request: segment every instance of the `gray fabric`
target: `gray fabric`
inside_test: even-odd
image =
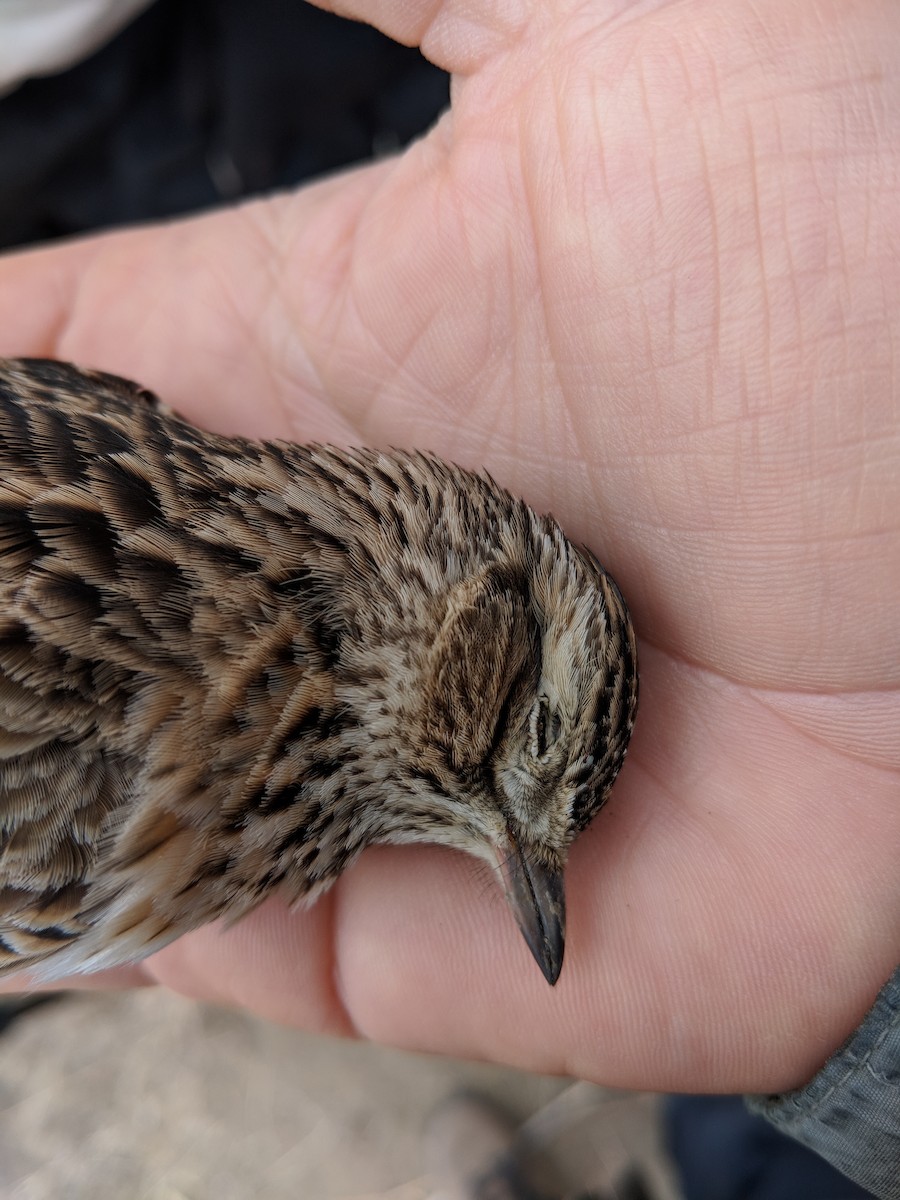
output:
[[[881,1200],[900,1200],[900,967],[879,994],[877,1000],[858,1029],[805,1088],[779,1096],[749,1098],[750,1107],[768,1118],[775,1126],[811,1148]]]

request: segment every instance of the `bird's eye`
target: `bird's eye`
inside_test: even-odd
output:
[[[561,724],[560,718],[556,710],[552,708],[546,696],[541,696],[532,708],[529,721],[530,741],[530,747],[533,757],[539,760],[543,760],[560,736]]]

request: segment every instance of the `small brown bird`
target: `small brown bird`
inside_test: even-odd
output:
[[[623,761],[634,718],[637,689],[635,642],[627,611],[616,585],[588,552],[571,546],[553,519],[539,516],[488,479],[422,454],[254,442],[202,433],[157,404],[153,395],[119,378],[48,360],[0,360],[0,974],[26,968],[33,977],[56,978],[140,958],[218,915],[241,916],[279,888],[291,901],[320,895],[365,848],[376,843],[433,842],[456,847],[488,861],[497,872],[525,939],[550,984],[560,975],[564,944],[563,868],[569,844],[601,807]]]

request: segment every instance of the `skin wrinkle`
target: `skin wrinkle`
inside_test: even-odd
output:
[[[480,385],[484,386],[483,377],[485,370],[490,364],[489,343],[494,340],[492,332],[497,322],[497,314],[503,312],[503,304],[495,294],[496,281],[501,272],[491,272],[487,288],[480,298],[481,308],[485,315],[482,325],[486,336],[483,346],[479,346],[480,352],[469,368],[463,393],[477,394]],[[454,178],[454,188],[442,187],[439,192],[443,207],[449,207],[453,214],[453,223],[461,233],[470,269],[475,273],[482,250],[476,243],[477,235],[472,232],[473,221],[466,208],[469,199],[468,190],[457,191],[458,184]],[[459,411],[453,401],[454,390],[450,387],[447,391],[447,411]],[[507,282],[505,295],[513,304],[516,300],[514,291]],[[499,412],[491,405],[495,429],[499,419]],[[485,444],[491,444],[491,436],[485,436]],[[506,255],[503,266],[510,260]],[[504,228],[502,235],[505,241],[506,233]],[[496,254],[496,249],[492,248],[492,255]]]
[[[420,305],[416,305],[417,320],[415,326],[411,328],[403,344],[395,349],[389,346],[374,320],[369,317],[367,306],[359,301],[360,288],[356,277],[359,263],[367,261],[366,248],[372,236],[370,224],[384,220],[384,208],[379,203],[379,197],[375,196],[369,209],[354,230],[346,293],[348,308],[352,308],[354,322],[361,330],[366,340],[377,348],[381,370],[374,385],[378,387],[408,371],[408,363],[416,346],[420,344],[427,330],[429,321],[434,316],[423,313]],[[375,405],[375,397],[373,393],[362,424],[368,424]],[[362,273],[367,274],[367,263]],[[376,216],[371,216],[373,209]]]
[[[261,371],[267,375],[278,421],[286,436],[297,438],[300,434],[296,427],[296,414],[289,402],[289,396],[297,386],[297,379],[285,361],[289,351],[294,358],[302,352],[308,371],[312,366],[310,354],[304,340],[302,327],[292,327],[289,337],[281,317],[289,308],[285,277],[285,265],[293,258],[292,249],[285,235],[290,235],[290,229],[283,229],[282,209],[251,204],[243,208],[243,216],[254,229],[267,253],[261,255],[263,274],[268,283],[267,293],[264,299],[264,312],[275,327],[281,326],[282,341],[280,346],[272,335],[266,339],[266,344],[272,348],[272,367],[267,370],[265,348],[260,343],[258,357]],[[321,384],[321,380],[315,375],[313,382]],[[253,344],[253,336],[248,338]]]
[[[507,398],[490,408],[491,419],[480,424],[479,430],[485,446],[490,448],[490,459],[493,460],[496,453],[496,445],[499,440],[511,455],[515,455],[516,448],[520,438],[515,412],[510,413],[511,406]]]
[[[521,331],[516,334],[516,353],[512,356],[510,388],[503,402],[503,408],[513,407],[512,396],[526,397],[527,414],[510,449],[516,449],[518,458],[530,439],[532,419],[541,430],[539,442],[553,460],[556,449],[551,443],[559,438],[548,427],[556,422],[548,419],[552,409],[562,424],[568,425],[570,415],[565,396],[558,387],[558,370],[556,356],[553,352],[549,316],[543,303],[542,273],[540,243],[536,236],[534,254],[528,254],[528,265],[518,268],[528,279],[527,295],[521,296],[515,277],[517,265],[526,255],[525,245],[517,245],[508,262],[507,292],[514,317],[514,324]],[[523,177],[519,177],[511,188],[525,197],[527,207],[529,198]],[[541,357],[536,370],[532,361],[536,350]],[[533,215],[529,210],[529,226],[535,234]],[[523,244],[528,240],[521,236],[518,243]]]
[[[347,209],[332,231],[325,227],[318,238],[311,238],[305,225],[294,218],[295,233],[286,239],[290,254],[282,263],[287,287],[285,296],[290,312],[290,323],[312,330],[321,325],[320,337],[328,350],[334,343],[349,289],[350,269],[362,220],[371,200],[383,178],[393,169],[393,161],[381,161],[343,174],[335,179],[317,185],[304,194],[309,198],[318,197],[318,213],[335,212],[336,189],[342,188],[343,207]],[[278,209],[286,227],[291,228],[287,216],[290,210],[286,204]],[[301,261],[305,268],[299,278],[290,269]],[[304,339],[313,349],[311,332]]]
[[[561,407],[567,420],[576,430],[579,423],[573,407],[579,389],[565,387],[565,375],[560,365],[566,363],[569,357],[564,348],[568,340],[559,333],[564,327],[563,317],[567,310],[567,304],[559,305],[560,317],[553,300],[553,290],[545,283],[540,290],[542,323],[550,349],[550,361],[556,365],[556,377],[559,387],[555,397],[555,405]],[[537,215],[541,208],[547,208],[547,201],[543,197],[539,205],[537,188],[529,188],[527,184],[530,174],[523,162],[521,171],[524,184],[522,192],[537,253],[535,262],[538,279],[543,282],[547,277],[546,260],[552,259],[554,248],[542,249],[547,241],[544,231],[545,223]],[[553,111],[560,157],[565,156],[567,143],[565,118],[561,110],[562,86],[548,85],[554,98]],[[521,130],[522,135],[523,155],[534,150],[528,127],[523,123]],[[542,153],[546,153],[546,138],[541,136]],[[566,212],[577,210],[569,200]],[[538,175],[538,182],[545,183],[543,176]],[[551,201],[550,210],[554,216],[554,206]],[[592,247],[592,240],[588,237],[588,245]],[[602,138],[597,142],[602,148]]]
[[[742,685],[748,697],[817,746],[829,749],[841,758],[858,760],[875,770],[895,774],[900,770],[900,763],[895,767],[871,761],[858,754],[854,754],[847,748],[836,745],[829,739],[817,736],[815,732],[780,707],[794,699],[800,706],[807,699],[820,699],[851,695],[858,698],[879,694],[893,696],[900,709],[900,689],[888,688],[875,691],[864,689],[853,691],[843,688],[839,691],[819,691],[812,693],[787,688],[776,691],[772,689]],[[735,686],[734,681],[718,676],[725,682]],[[699,667],[711,675],[716,674]],[[900,744],[898,744],[898,757],[900,757]]]
[[[705,359],[706,368],[705,375],[707,403],[707,411],[712,413],[716,391],[715,379],[721,368],[722,326],[722,253],[719,230],[719,222],[709,158],[702,130],[698,129],[698,145],[706,196],[706,211],[709,217],[710,249],[708,259],[712,268],[712,293],[710,303],[709,349]]]
[[[555,361],[552,314],[544,299],[546,292],[542,286],[543,274],[541,249],[543,242],[541,235],[541,224],[536,217],[536,198],[527,186],[528,172],[520,158],[518,165],[519,173],[516,191],[522,196],[535,250],[533,265],[534,272],[537,281],[535,291],[539,307],[541,331],[545,334],[549,350],[548,358],[551,362]],[[522,135],[524,131],[520,126],[519,146],[524,146],[526,140]],[[561,398],[565,407],[565,392]],[[519,154],[525,154],[524,148]],[[540,416],[541,407],[538,403]]]
[[[658,141],[656,135],[656,126],[653,120],[647,80],[643,62],[637,62],[636,67],[637,86],[640,100],[640,107],[644,120],[644,124],[649,140],[651,162],[655,162],[658,149]],[[650,179],[657,220],[662,224],[665,219],[665,208],[662,190],[658,176],[655,170],[650,170]]]
[[[748,689],[750,693],[795,696],[799,698],[835,695],[848,695],[852,696],[885,693],[891,695],[898,691],[895,684],[887,684],[882,688],[874,689],[866,685],[861,685],[857,688],[842,685],[839,691],[830,691],[819,684],[812,689],[790,688],[777,689],[768,684],[756,683],[740,677],[730,675],[723,670],[711,666],[709,662],[691,657],[685,653],[673,654],[671,648],[665,641],[654,635],[652,622],[640,639],[641,643],[670,658],[673,663],[679,663],[689,668],[700,671],[712,678],[717,678],[727,684]]]
[[[488,420],[484,427],[484,443],[493,461],[498,441],[511,458],[517,458],[522,444],[528,442],[528,432],[522,433],[525,421],[521,419],[511,397],[516,396],[526,397],[530,412],[541,426],[545,426],[543,403],[545,397],[539,372],[528,370],[526,366],[527,358],[520,362],[518,356],[504,356],[504,370],[508,378],[508,386],[497,392],[493,403],[488,408]],[[518,316],[520,306],[516,296],[512,269],[508,265],[506,285],[512,311]],[[525,337],[520,340],[528,344],[528,315],[524,314]]]
[[[340,329],[351,324],[355,329],[366,329],[366,323],[356,300],[358,263],[367,257],[365,248],[371,231],[371,211],[395,177],[397,159],[377,162],[363,171],[358,169],[342,177],[360,190],[360,196],[340,228],[339,253],[335,254],[333,238],[321,245],[305,236],[298,226],[298,253],[291,254],[291,264],[308,259],[310,250],[315,257],[314,282],[320,285],[310,316],[325,320],[327,333],[324,339],[298,302],[296,324],[302,328],[311,326],[306,342],[309,346],[310,361],[315,362],[315,336],[319,336],[324,343],[325,351],[319,348],[317,375],[327,393],[327,400],[342,416],[347,428],[360,437],[376,399],[369,395],[366,412],[363,408],[362,395],[369,391],[373,380],[381,380],[384,375],[370,373],[364,388],[344,386],[336,380],[336,369],[345,369],[345,355],[340,346]],[[327,198],[340,180],[315,186],[315,191]],[[370,190],[362,188],[367,172],[373,172],[377,185]],[[306,299],[313,287],[306,285],[306,272],[300,276],[305,286],[299,299]],[[305,428],[298,433],[298,441],[307,440],[309,435]],[[402,355],[397,355],[395,369],[399,371]],[[351,399],[357,402],[351,410]]]
[[[852,691],[844,687],[834,691],[823,690],[812,694],[787,690],[756,689],[756,697],[759,703],[776,714],[802,735],[816,744],[833,750],[844,758],[858,760],[875,769],[900,774],[900,741],[895,734],[900,725],[900,689],[893,687]],[[875,728],[883,732],[884,752],[887,761],[882,762],[866,756],[881,753],[881,746],[865,745],[865,737],[873,732],[872,726],[857,720],[846,736],[853,738],[849,745],[839,743],[832,732],[831,738],[811,727],[816,715],[809,711],[809,701],[845,699],[849,697],[859,700],[867,697],[892,699],[897,710],[895,722],[890,712],[881,717],[881,724]]]
[[[200,953],[185,953],[183,942],[132,969],[141,972],[145,983],[155,985],[177,979],[176,989],[189,997],[202,998],[208,962],[219,957],[225,935],[239,940],[245,947],[249,970],[224,972],[223,985],[212,999],[217,1003],[238,1009],[252,1005],[253,959],[258,947],[269,953],[274,949],[276,960],[286,965],[285,984],[273,981],[268,990],[265,1018],[286,1024],[296,1023],[296,1017],[287,1006],[295,989],[292,979],[301,963],[305,972],[309,967],[309,952],[297,954],[297,926],[287,905],[275,898],[237,925],[219,922],[200,933],[195,943]],[[317,939],[315,972],[322,993],[305,1023],[312,1031],[351,1038],[364,1037],[346,1006],[340,975],[340,919],[341,881],[317,904],[313,916],[320,935],[323,927],[328,931]],[[80,987],[103,986],[103,976],[76,976],[73,983]],[[53,985],[39,985],[37,990],[47,990]]]
[[[416,329],[408,337],[399,354],[394,353],[393,370],[393,379],[400,375],[408,378],[414,370],[413,364],[417,349],[424,346],[433,333],[433,315],[426,320],[424,316],[419,319]],[[403,390],[406,394],[421,395],[423,388],[423,381],[413,376],[414,385],[411,389],[404,379]],[[380,353],[391,354],[386,342],[369,330],[370,336],[375,336]],[[392,376],[388,373],[383,379],[379,391],[388,394],[392,380]],[[437,194],[440,213],[447,211],[447,206],[440,192],[449,189],[440,189]],[[373,421],[376,410],[374,404],[367,415],[364,428],[369,428]],[[464,228],[456,218],[453,223],[456,229]],[[373,309],[373,316],[377,318],[381,315],[377,309]],[[416,308],[417,313],[421,311],[421,300]],[[444,393],[449,394],[453,389],[444,388]],[[363,321],[365,328],[368,322]],[[443,393],[437,392],[437,397]]]
[[[339,880],[330,903],[330,924],[327,945],[329,952],[329,965],[327,974],[332,1001],[349,1036],[360,1038],[365,1036],[352,1011],[348,998],[347,982],[342,969],[342,960],[339,950],[339,939],[343,913],[342,906],[343,894],[342,881]]]
[[[501,270],[491,274],[479,298],[479,305],[484,318],[481,324],[482,331],[475,346],[467,355],[466,374],[462,379],[458,364],[453,363],[456,374],[451,386],[436,398],[436,405],[450,421],[467,420],[479,447],[478,454],[493,453],[494,434],[499,431],[501,443],[506,439],[504,420],[501,410],[509,394],[508,381],[510,369],[509,357],[502,349],[506,340],[505,332],[498,335],[495,331],[498,325],[507,323],[501,315],[506,303],[515,304],[509,283],[500,285]],[[478,405],[479,397],[490,396],[495,403]]]
[[[748,182],[755,229],[755,248],[760,268],[760,313],[762,326],[760,331],[762,358],[769,366],[766,381],[766,395],[773,398],[778,393],[771,373],[772,349],[771,306],[767,283],[769,276],[766,245],[763,228],[762,205],[758,164],[755,157],[756,141],[752,121],[748,113],[745,128],[747,144]]]
[[[637,769],[646,779],[652,782],[659,793],[667,803],[661,806],[664,810],[673,811],[681,806],[679,802],[679,796],[666,781],[664,772],[655,770],[651,759],[645,754]],[[677,661],[663,648],[656,645],[652,641],[647,641],[647,646],[670,659],[673,664]],[[640,852],[635,838],[633,845],[635,854]],[[682,666],[689,667],[693,665],[686,663]]]
[[[529,0],[505,0],[481,6],[481,17],[474,17],[474,6],[464,0],[438,5],[427,30],[419,40],[422,53],[449,71],[466,75],[484,68],[490,59],[510,52],[526,38],[535,15],[542,11]]]
[[[91,264],[89,260],[84,271],[79,274],[73,288],[72,304],[55,326],[52,347],[49,352],[52,357],[65,357],[65,348],[72,338],[77,339],[77,328],[72,329],[81,304],[91,285]]]

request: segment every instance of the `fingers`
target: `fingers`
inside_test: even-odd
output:
[[[346,283],[347,251],[360,213],[385,171],[379,163],[285,197],[247,204],[201,217],[85,238],[72,243],[0,257],[0,354],[63,357],[139,380],[189,418],[222,432],[328,440],[346,436],[350,425],[328,400],[321,378],[321,362],[330,352],[329,314]]]
[[[95,254],[95,241],[85,240],[64,245],[0,255],[0,356],[42,356],[57,357],[57,347],[68,325],[83,273],[87,269]]]
[[[445,70],[465,74],[474,72],[492,56],[509,48],[520,38],[533,14],[534,5],[528,0],[475,0],[400,0],[312,0],[321,8],[371,25],[399,43],[419,46],[426,57]]]
[[[146,961],[147,976],[192,997],[253,1011],[267,1019],[330,1034],[349,1035],[355,1033],[351,1019],[345,1011],[335,977],[335,907],[339,902],[338,890],[327,895],[309,910],[290,910],[280,898],[271,900],[231,927],[221,921],[187,936]]]
[[[103,990],[164,984],[190,997],[218,1004],[247,1009],[267,1019],[329,1034],[353,1035],[353,1023],[344,1010],[335,975],[334,911],[337,893],[331,893],[309,910],[291,911],[281,899],[270,900],[235,925],[220,921],[187,935],[143,962],[46,983],[36,982],[22,974],[3,979],[0,993],[49,992],[64,990]]]
[[[20,973],[4,978],[0,983],[0,995],[11,995],[23,993],[48,993],[77,990],[113,990],[149,986],[155,982],[148,974],[143,964],[133,964],[89,975],[74,976],[50,982],[44,982],[30,978],[26,973]]]

